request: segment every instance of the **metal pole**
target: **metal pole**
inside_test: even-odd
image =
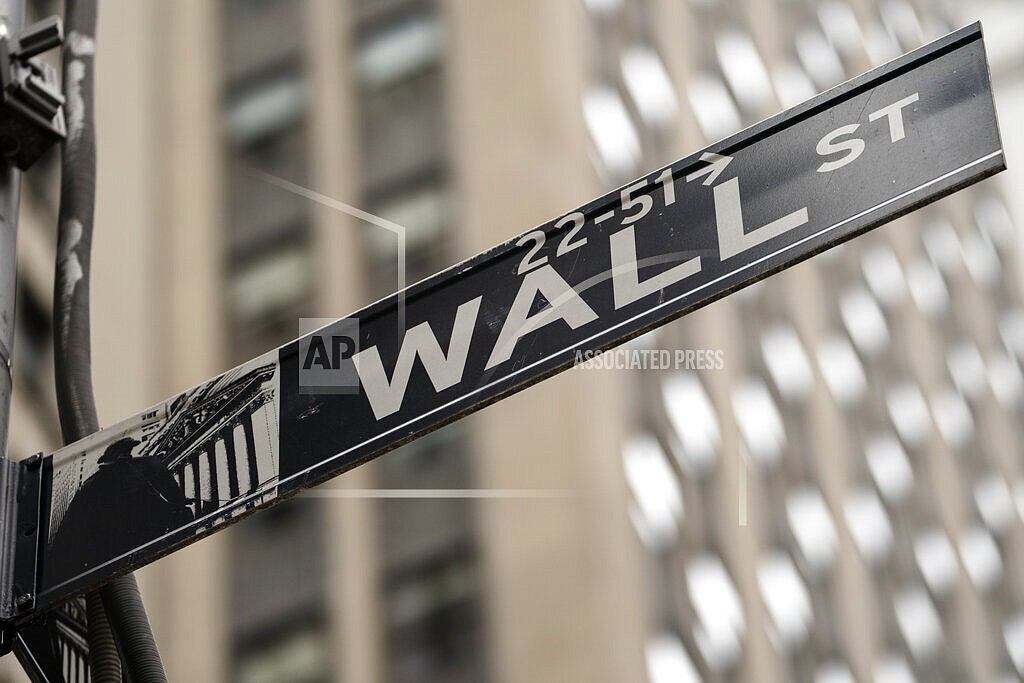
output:
[[[0,367],[0,445],[0,529],[6,529],[8,509],[7,501],[8,479],[12,465],[7,459],[7,446],[12,385],[12,360],[15,324],[16,292],[16,252],[20,189],[20,172],[0,155]],[[7,35],[21,28],[24,21],[24,0],[0,0],[0,35]],[[0,562],[7,563],[12,558],[0,557]],[[11,142],[0,140],[0,148]]]
[[[0,411],[0,448],[5,459],[7,455],[7,438],[12,385],[12,359],[15,319],[16,279],[16,238],[19,206],[20,172],[0,156],[0,366]],[[24,21],[24,0],[0,0],[0,34],[12,33],[22,28]],[[0,140],[1,147],[5,142]]]

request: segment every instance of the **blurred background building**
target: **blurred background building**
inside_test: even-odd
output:
[[[406,282],[415,281],[979,17],[985,24],[1009,171],[635,341],[635,347],[723,350],[723,370],[565,373],[141,571],[144,594],[171,680],[309,683],[523,681],[1010,681],[1024,676],[1024,461],[1021,457],[1024,342],[1019,229],[1024,212],[1018,163],[1024,143],[1017,125],[1024,107],[1024,7],[1014,0],[517,0],[106,0],[101,7],[97,86],[100,170],[93,290],[94,373],[102,422],[113,422],[297,335],[299,316],[342,316],[395,289],[399,280],[396,236],[266,182],[264,172],[377,214],[406,227]],[[50,337],[57,170],[53,157],[29,173],[23,189],[15,391],[9,452],[17,458],[58,445]],[[480,494],[427,498],[406,489],[481,490]],[[0,681],[23,680],[12,657],[0,662]],[[38,15],[59,12],[59,2],[34,1]]]

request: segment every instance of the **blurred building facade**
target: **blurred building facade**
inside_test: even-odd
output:
[[[1005,173],[631,343],[636,347],[722,350],[723,369],[565,373],[141,571],[139,575],[172,681],[481,681],[1014,680],[1024,673],[1024,469],[1015,451],[1022,432],[1024,333],[1016,217],[1024,210]],[[1021,143],[1007,126],[1024,101],[1024,54],[1015,43],[1022,20],[1013,2],[961,3],[921,0],[526,0],[510,3],[457,0],[128,0],[103,4],[97,65],[100,172],[93,286],[95,379],[105,425],[296,336],[300,317],[339,316],[529,228],[612,188],[907,51],[984,13],[1009,160]],[[16,458],[57,445],[49,335],[56,169],[51,158],[26,180],[19,252],[20,290],[11,452]],[[406,228],[403,271],[396,236],[268,181],[264,173],[366,210]],[[394,495],[410,489],[492,492],[484,497]],[[39,2],[38,14],[57,12],[57,3]],[[1,676],[21,680],[8,660]]]

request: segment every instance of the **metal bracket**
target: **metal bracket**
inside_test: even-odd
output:
[[[18,628],[16,622],[29,616],[35,607],[42,532],[40,528],[41,515],[43,458],[41,452],[19,462],[0,460],[2,486],[6,489],[6,508],[2,513],[2,537],[0,541],[0,579],[3,583],[0,587],[0,655],[10,651],[14,644]]]
[[[0,153],[21,170],[27,170],[48,148],[67,137],[63,110],[64,98],[60,91],[55,70],[49,65],[35,58],[39,54],[60,45],[64,39],[62,24],[58,17],[52,16],[29,26],[11,35],[0,35]]]
[[[35,608],[41,532],[40,528],[42,501],[42,453],[38,453],[17,463],[16,478],[14,529],[13,537],[9,541],[13,554],[11,581],[11,603],[8,607],[9,613],[16,617],[31,611]]]

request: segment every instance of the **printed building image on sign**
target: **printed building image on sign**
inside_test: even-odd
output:
[[[168,533],[187,527],[199,534],[275,497],[278,477],[278,365],[271,356],[264,356],[184,393],[116,427],[96,433],[54,455],[47,538],[50,551],[43,566],[44,576],[76,567],[80,571],[94,569]],[[106,544],[93,542],[102,529],[117,529]],[[245,495],[247,504],[229,505]]]

